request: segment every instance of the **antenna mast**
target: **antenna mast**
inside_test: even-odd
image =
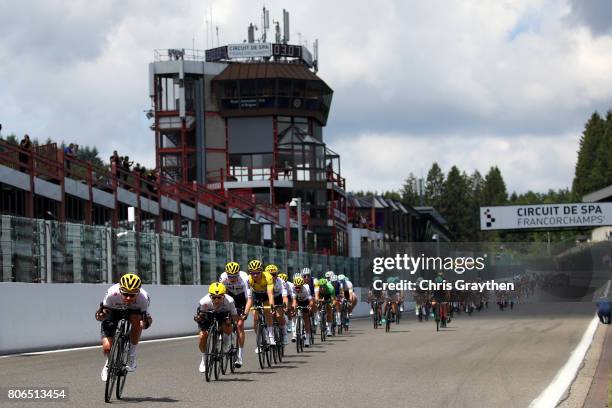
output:
[[[284,31],[282,43],[286,44],[289,42],[290,38],[289,16],[289,12],[284,9],[283,10],[283,29]]]
[[[262,34],[261,42],[265,43],[267,39],[267,31],[270,27],[269,20],[269,10],[267,10],[264,5],[263,9],[262,18],[263,33]]]

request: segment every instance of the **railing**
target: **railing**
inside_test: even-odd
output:
[[[204,61],[205,61],[205,50],[189,49],[182,49],[158,49],[154,50],[154,61],[157,62],[177,60]]]

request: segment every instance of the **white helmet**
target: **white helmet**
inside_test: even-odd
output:
[[[329,280],[331,279],[331,277],[335,275],[333,271],[330,270],[325,273],[325,278]]]
[[[338,276],[334,274],[335,275],[333,275],[328,279],[332,282],[334,282],[338,281]]]
[[[339,276],[338,274],[338,279],[340,282],[344,282],[346,280],[346,276],[344,274],[340,274]]]
[[[311,275],[311,271],[310,268],[306,267],[304,267],[301,272],[301,274],[302,276],[307,275]]]

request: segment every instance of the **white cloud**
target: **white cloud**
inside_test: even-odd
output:
[[[425,178],[434,160],[438,163],[446,175],[453,165],[470,174],[477,170],[485,177],[491,166],[499,166],[505,181],[508,192],[524,192],[529,189],[542,192],[552,189],[568,188],[571,182],[578,141],[575,135],[545,136],[521,135],[511,139],[486,136],[449,135],[432,139],[427,137],[404,134],[369,134],[356,135],[353,139],[343,138],[331,147],[336,151],[343,152],[342,171],[347,180],[348,188],[354,190],[366,190],[375,191],[398,190],[411,172],[417,177]]]
[[[398,188],[407,173],[425,171],[437,160],[447,171],[452,163],[467,171],[477,168],[484,172],[493,164],[499,165],[511,191],[543,190],[571,185],[578,138],[592,110],[606,111],[612,98],[612,38],[602,25],[603,18],[573,0],[474,1],[417,1],[387,0],[375,3],[361,1],[273,1],[265,2],[273,20],[280,20],[283,7],[291,12],[291,41],[320,39],[321,76],[336,92],[324,138],[341,156],[350,189]],[[97,146],[106,158],[115,149],[150,166],[154,164],[154,139],[142,112],[148,108],[148,65],[156,48],[204,47],[208,6],[212,5],[214,25],[220,27],[220,43],[242,42],[249,21],[259,25],[261,5],[245,0],[209,1],[116,0],[4,2],[0,14],[7,16],[0,39],[0,118],[4,134],[12,132]],[[360,152],[372,152],[380,159],[375,162]],[[388,150],[387,160],[379,153]]]

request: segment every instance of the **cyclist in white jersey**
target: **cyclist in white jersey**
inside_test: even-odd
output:
[[[304,310],[303,315],[305,332],[310,334],[311,326],[310,311],[315,309],[315,302],[309,287],[301,276],[295,276],[293,283],[294,287],[293,308],[297,310],[297,306],[305,307],[309,307],[309,310]],[[304,346],[309,348],[310,344],[310,336],[306,335]],[[292,336],[292,341],[295,342],[297,337],[295,330]],[[295,318],[294,316],[294,328],[295,326]]]
[[[131,328],[130,335],[130,344],[127,370],[131,372],[136,370],[136,356],[137,348],[141,335],[143,329],[147,329],[152,324],[152,318],[147,312],[150,302],[149,294],[141,287],[142,281],[136,274],[125,274],[120,278],[120,282],[110,287],[103,298],[102,305],[96,312],[95,316],[98,321],[101,321],[101,327],[102,345],[104,354],[107,358],[101,374],[102,381],[106,381],[108,370],[107,363],[117,325],[121,317],[118,311],[125,309],[136,312],[130,315]]]
[[[288,306],[285,312],[287,319],[287,324],[286,324],[288,332],[292,332],[292,324],[293,322],[292,317],[296,314],[294,309],[292,300],[294,296],[294,287],[293,283],[289,280],[288,275],[284,273],[281,273],[277,276],[284,282],[286,293],[287,291]]]
[[[211,325],[217,320],[223,333],[222,352],[228,352],[231,345],[231,337],[232,327],[229,320],[239,321],[240,317],[237,312],[233,298],[226,294],[226,289],[224,285],[218,282],[212,282],[209,287],[208,294],[200,299],[194,318],[198,325],[199,329],[199,349],[202,354],[202,359],[198,369],[203,374],[206,370],[206,366],[205,349],[209,330]]]
[[[247,302],[251,295],[248,281],[249,277],[245,272],[241,271],[238,263],[234,262],[228,262],[225,267],[225,272],[220,275],[219,282],[225,286],[228,295],[234,299],[236,309],[243,318],[237,321],[237,328],[239,343],[239,347],[235,365],[239,369],[242,365],[243,351],[246,335],[244,328],[244,321],[246,317],[244,313]]]

